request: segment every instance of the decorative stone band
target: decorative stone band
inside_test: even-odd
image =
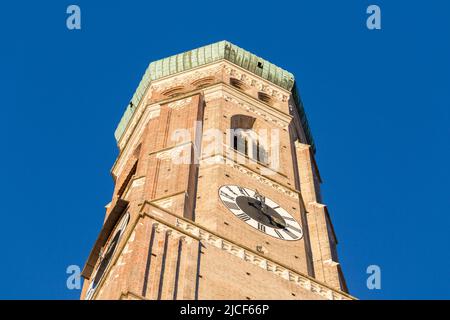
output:
[[[241,71],[236,68],[231,67],[228,63],[224,68],[225,69],[225,73],[244,82],[249,86],[257,88],[258,90],[268,94],[273,97],[277,100],[281,102],[286,102],[288,99],[288,95],[283,93],[275,88],[275,86],[271,85],[267,82],[263,82],[255,77],[251,76],[249,72],[245,71]]]
[[[225,251],[245,261],[253,264],[284,279],[293,283],[328,300],[353,300],[353,297],[319,282],[314,279],[299,273],[291,269],[263,256],[259,255],[254,251],[240,246],[233,242],[223,238],[189,220],[179,217],[168,211],[153,204],[150,204],[157,209],[145,214],[154,220],[158,231],[167,232],[174,237],[180,237],[185,241],[189,241],[189,236],[196,240],[212,245],[217,248]],[[171,226],[169,221],[164,221],[163,215],[168,215],[175,219],[175,225]]]
[[[253,264],[265,270],[275,274],[302,287],[307,290],[317,294],[329,300],[348,300],[349,298],[337,292],[295,272],[260,256],[246,250],[224,239],[207,232],[204,230],[179,219],[177,219],[177,226],[198,237],[203,241],[229,253],[237,257]]]
[[[255,114],[259,116],[268,121],[269,121],[282,128],[287,129],[287,124],[285,123],[280,122],[279,120],[275,119],[264,113],[259,111],[261,109],[242,102],[230,95],[224,94],[223,97],[225,101],[230,102],[244,109],[248,112],[254,113]]]
[[[179,239],[187,243],[192,243],[193,240],[200,240],[198,239],[194,239],[181,232],[177,231],[177,230],[172,228],[168,225],[161,223],[155,223],[157,222],[153,223],[153,226],[157,232],[162,232],[167,233],[168,236],[175,239]],[[179,227],[178,224],[177,227]]]
[[[173,160],[175,164],[179,164],[184,163],[181,158],[184,154],[186,152],[190,151],[192,146],[192,142],[191,141],[187,141],[171,147],[169,147],[164,149],[156,152],[156,158],[162,160]]]
[[[190,97],[185,99],[184,99],[173,102],[168,104],[168,107],[172,109],[178,110],[183,108],[187,105],[192,101],[192,97]]]
[[[234,162],[228,161],[224,162],[229,166],[243,174],[250,177],[255,180],[268,186],[290,197],[295,199],[299,199],[299,195],[298,193],[293,191],[270,179],[266,178],[255,172],[245,167]]]
[[[176,76],[155,81],[151,84],[149,93],[149,97],[153,96],[152,95],[153,91],[162,92],[171,88],[181,86],[188,86],[194,82],[201,79],[208,77],[221,77],[220,75],[226,63],[219,63],[208,67],[204,67],[199,70],[191,71],[184,73],[180,74]]]
[[[215,89],[205,90],[205,100],[207,103],[215,100],[222,99],[233,104],[246,111],[254,114],[268,121],[273,123],[280,128],[287,129],[289,124],[291,120],[291,116],[284,113],[279,110],[273,111],[271,116],[268,112],[264,112],[268,107],[261,107],[264,105],[262,103],[258,103],[258,106],[252,104],[244,101],[248,99],[240,99],[237,95],[233,93],[233,95],[228,93],[229,89],[225,86],[224,89],[216,87]],[[274,114],[278,113],[281,117],[274,117],[273,113]]]
[[[258,173],[242,165],[237,164],[234,160],[229,158],[222,155],[214,155],[200,160],[200,164],[206,165],[217,164],[224,164],[255,180],[272,188],[294,199],[299,199],[299,193],[275,181],[265,177]],[[271,170],[269,167],[267,170]]]

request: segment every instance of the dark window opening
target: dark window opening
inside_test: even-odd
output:
[[[261,163],[266,164],[268,163],[268,153],[264,147],[264,142],[258,134],[253,129],[256,118],[246,115],[238,114],[232,116],[230,126],[233,131],[231,144],[234,149],[248,157]]]
[[[232,86],[237,88],[241,90],[246,90],[247,88],[246,84],[242,81],[238,79],[234,78],[230,78],[230,83]]]
[[[137,165],[138,163],[137,160],[128,174],[126,179],[125,180],[122,184],[117,193],[118,198],[121,198],[127,187],[129,183],[133,177],[136,173],[137,169]]]
[[[271,96],[267,94],[262,92],[258,92],[258,99],[270,105],[271,105],[273,101],[272,102],[272,98]]]

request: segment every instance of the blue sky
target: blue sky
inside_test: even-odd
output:
[[[3,2],[0,23],[0,82],[2,123],[0,132],[3,144],[0,166],[3,170],[0,190],[2,229],[1,233],[0,298],[77,299],[80,291],[66,289],[66,266],[74,264],[83,265],[102,225],[105,205],[110,201],[113,183],[109,172],[117,154],[113,131],[150,61],[221,40],[228,40],[294,73],[303,99],[317,147],[317,161],[324,181],[323,190],[339,241],[339,254],[351,293],[361,299],[387,299],[450,298],[450,198],[448,194],[450,177],[450,25],[448,1],[277,1],[272,3],[257,1],[202,2],[113,1],[75,1],[82,11],[82,30],[69,32],[65,24],[68,1]],[[366,28],[366,7],[371,4],[380,5],[382,14],[382,30],[370,31]],[[379,264],[382,274],[382,290],[367,290],[366,267]]]

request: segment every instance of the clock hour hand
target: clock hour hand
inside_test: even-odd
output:
[[[275,216],[269,214],[267,215],[271,221],[271,223],[276,225],[277,227],[281,228],[285,228],[286,226],[286,225],[283,220],[282,220]]]
[[[256,190],[254,196],[258,201],[260,205],[259,209],[261,213],[262,213],[267,217],[269,218],[270,223],[275,225],[278,227],[283,228],[286,226],[284,222],[284,221],[273,215],[269,213],[267,204],[265,202],[265,197],[263,196]]]

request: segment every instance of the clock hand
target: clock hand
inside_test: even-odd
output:
[[[267,212],[267,206],[265,202],[265,197],[261,195],[258,191],[259,190],[255,190],[255,194],[254,196],[257,201],[258,199],[258,201],[260,205],[260,211],[264,213],[265,215]]]
[[[256,191],[254,196],[257,201],[256,204],[253,203],[249,201],[249,204],[258,210],[269,219],[269,222],[273,225],[278,226],[276,227],[282,228],[286,227],[284,220],[280,219],[277,217],[269,213],[267,204],[265,202],[265,197],[259,194],[257,190]]]
[[[270,215],[270,219],[275,223],[275,225],[281,228],[285,228],[286,226],[285,222],[277,217],[272,215]]]
[[[268,207],[266,203],[265,202],[265,196],[262,196],[256,189],[255,193],[255,197],[260,203],[260,210],[263,214],[267,216],[272,224],[275,223],[276,226],[284,228],[286,226],[284,222],[284,220],[280,219],[277,217],[273,215],[268,212]]]
[[[261,211],[265,216],[269,218],[271,224],[276,226],[280,228],[285,228],[286,226],[285,221],[281,219],[276,216],[269,213],[264,213],[266,212]]]

